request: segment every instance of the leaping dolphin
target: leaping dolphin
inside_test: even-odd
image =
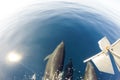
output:
[[[64,43],[62,41],[56,48],[53,52],[54,53],[52,53],[45,58],[45,60],[49,59],[48,60],[45,71],[44,75],[43,80],[58,80],[58,77],[61,72],[62,72],[64,63],[65,51],[64,47]]]

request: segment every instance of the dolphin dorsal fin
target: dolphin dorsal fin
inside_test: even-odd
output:
[[[48,60],[52,54],[50,54],[44,58],[44,61]]]

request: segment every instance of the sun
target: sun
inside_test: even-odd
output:
[[[12,62],[19,62],[22,58],[22,57],[19,53],[15,52],[10,52],[7,56],[7,61]]]

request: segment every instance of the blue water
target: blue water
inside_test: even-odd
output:
[[[3,47],[0,54],[1,55],[3,51],[5,55],[9,52],[14,50],[21,53],[23,56],[23,58],[21,62],[16,64],[9,65],[5,63],[1,64],[0,66],[2,69],[0,72],[0,74],[3,74],[3,76],[0,75],[1,79],[2,80],[24,80],[25,76],[26,74],[27,76],[26,77],[30,76],[34,73],[37,73],[37,80],[41,80],[42,77],[45,69],[46,61],[44,61],[44,58],[52,52],[58,44],[62,41],[64,41],[65,45],[65,50],[66,54],[65,59],[65,64],[68,62],[69,58],[72,58],[75,71],[74,72],[74,80],[80,80],[81,75],[83,77],[86,65],[83,61],[83,60],[96,54],[101,51],[100,50],[97,42],[103,37],[105,36],[111,41],[109,42],[113,42],[116,40],[120,37],[120,30],[113,21],[107,18],[103,14],[99,14],[99,11],[96,10],[92,8],[74,3],[60,2],[56,2],[52,3],[46,3],[42,4],[42,3],[37,4],[30,8],[23,11],[23,12],[19,13],[19,17],[16,22],[16,18],[10,22],[14,24],[12,24],[6,29],[7,33],[8,34],[4,34],[5,38],[1,42],[0,46],[1,48],[4,44],[5,47]],[[120,77],[120,73],[118,72],[117,71],[115,75],[112,75],[100,72],[95,67],[96,73],[99,79],[100,80],[118,80]],[[57,7],[44,8],[45,4],[55,5]]]

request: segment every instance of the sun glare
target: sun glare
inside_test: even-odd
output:
[[[22,58],[22,56],[16,52],[12,52],[8,54],[7,59],[9,62],[19,62]]]

